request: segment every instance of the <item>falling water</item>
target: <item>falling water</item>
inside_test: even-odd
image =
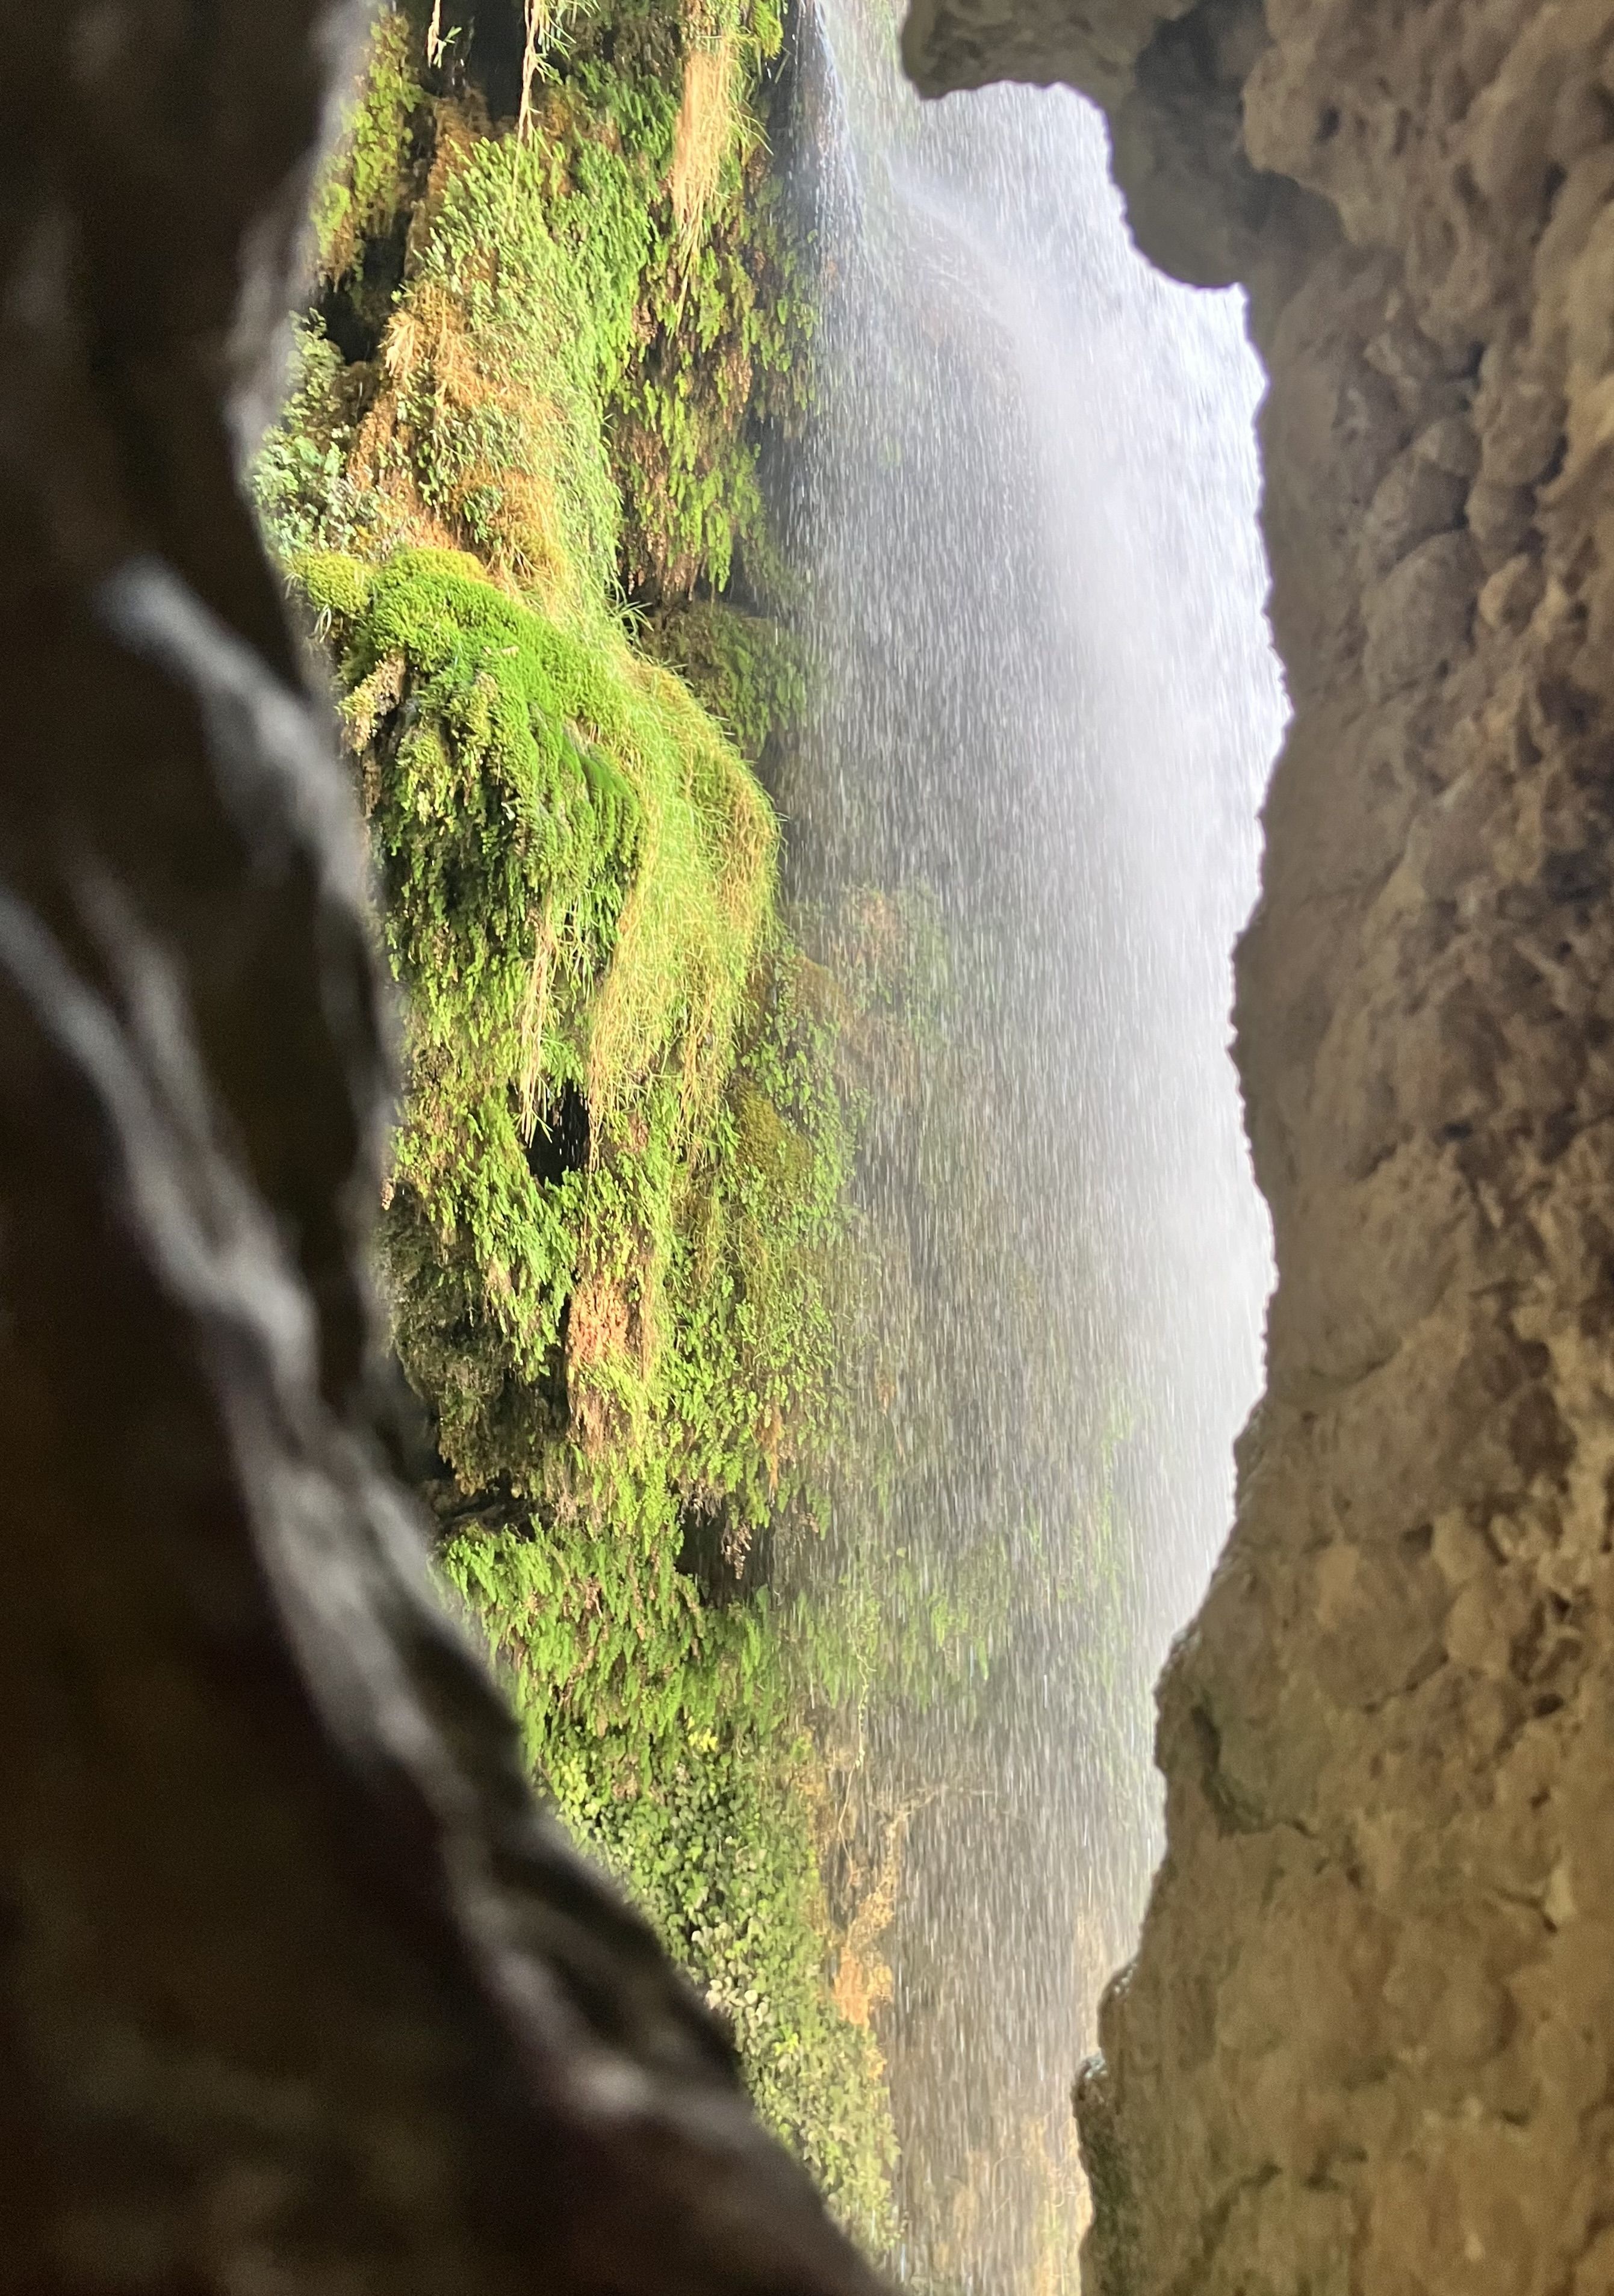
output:
[[[832,907],[876,885],[935,928],[948,976],[924,1089],[877,1116],[865,1195],[874,1228],[899,1240],[902,1277],[882,1296],[899,1474],[877,1496],[850,1488],[806,1576],[825,1595],[860,1586],[887,1652],[950,1647],[948,1667],[874,1666],[841,1754],[850,1860],[863,1881],[900,1857],[889,2003],[875,2018],[892,2069],[913,2280],[998,2292],[1065,2285],[1075,2226],[1068,2093],[1106,1971],[1130,1950],[1159,1841],[1159,1796],[1149,1762],[1152,1678],[1200,1594],[1231,1517],[1231,1442],[1258,1391],[1270,1239],[1248,1167],[1228,1046],[1231,945],[1256,891],[1258,801],[1284,708],[1264,626],[1252,420],[1259,385],[1237,299],[1181,290],[1150,273],[1128,242],[1097,114],[1068,91],[1001,88],[925,107],[899,78],[893,28],[873,0],[821,0],[817,87],[808,66],[809,160],[828,281],[819,421],[795,504],[822,698],[785,788],[800,895]]]

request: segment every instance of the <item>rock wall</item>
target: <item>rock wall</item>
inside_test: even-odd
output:
[[[0,1607],[0,2287],[24,2296],[475,2296],[539,2287],[558,2296],[858,2296],[874,2285],[798,2170],[751,2120],[724,2040],[639,1923],[571,1852],[529,1795],[509,1719],[429,1594],[411,1506],[385,1469],[363,1267],[389,1075],[350,793],[324,709],[301,685],[279,597],[233,480],[234,448],[264,403],[271,339],[285,311],[321,104],[354,12],[323,0],[55,0],[0,10],[13,102],[0,160],[0,1435],[6,1462]]]
[[[1168,1843],[1135,1965],[1113,1984],[1077,2106],[1099,2211],[1085,2258],[1091,2296],[1602,2295],[1614,2271],[1614,0],[918,0],[905,36],[909,69],[929,93],[998,76],[1068,79],[1104,102],[1139,242],[1181,278],[1245,282],[1272,388],[1262,422],[1272,618],[1297,713],[1267,802],[1264,894],[1238,955],[1237,1047],[1257,1171],[1274,1218],[1280,1281],[1270,1312],[1268,1394],[1239,1445],[1238,1521],[1210,1592],[1161,1683],[1158,1755],[1168,1782]]]

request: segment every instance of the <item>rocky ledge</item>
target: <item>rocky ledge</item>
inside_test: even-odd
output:
[[[1146,253],[1183,280],[1244,283],[1272,387],[1262,421],[1272,617],[1296,712],[1267,802],[1264,893],[1238,955],[1237,1046],[1256,1161],[1278,1239],[1266,1396],[1239,1446],[1238,1519],[1209,1595],[1161,1683],[1158,1755],[1168,1781],[1168,1844],[1135,1964],[1112,1985],[1077,2105],[1098,2205],[1084,2282],[1091,2294],[1591,2296],[1614,2287],[1614,0],[918,0],[905,33],[910,71],[930,94],[1002,76],[1071,81],[1106,106],[1133,229]]]

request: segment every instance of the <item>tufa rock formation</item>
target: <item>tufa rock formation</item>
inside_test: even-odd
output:
[[[38,2296],[222,2292],[686,2292],[851,2296],[873,2285],[796,2169],[749,2119],[723,2042],[640,1925],[572,1855],[527,1793],[504,1712],[429,1597],[411,1507],[383,1464],[361,1261],[388,1079],[351,803],[322,711],[301,687],[277,594],[232,480],[235,448],[265,402],[270,341],[284,315],[324,91],[351,27],[329,0],[56,0],[3,12],[15,104],[0,166],[0,663],[6,783],[0,876],[0,1423],[8,1464],[0,1655],[0,2287]]]
[[[1136,1964],[1112,1985],[1077,2106],[1098,2207],[1085,2265],[1091,2296],[1602,2296],[1614,2274],[1614,0],[918,0],[905,35],[910,70],[929,93],[1001,75],[1072,81],[1106,106],[1134,232],[1148,255],[1191,283],[1244,282],[1272,386],[1262,424],[1273,624],[1296,711],[1266,808],[1265,891],[1238,955],[1237,1046],[1256,1168],[1277,1230],[1267,1395],[1240,1444],[1238,1521],[1201,1614],[1176,1648],[1159,1692],[1169,1839]]]

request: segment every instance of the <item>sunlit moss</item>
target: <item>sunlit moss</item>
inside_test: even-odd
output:
[[[737,1575],[781,1521],[811,1522],[853,1417],[845,1304],[860,1240],[848,1194],[863,1098],[843,1036],[859,987],[828,995],[778,911],[776,820],[751,766],[805,699],[799,663],[764,608],[777,566],[759,475],[761,440],[803,406],[811,304],[769,167],[766,75],[783,33],[770,0],[688,11],[668,0],[611,0],[553,17],[518,127],[465,70],[456,9],[441,54],[427,54],[422,7],[383,9],[341,149],[317,195],[321,299],[300,332],[291,398],[254,473],[266,531],[331,662],[373,844],[384,949],[402,996],[406,1089],[381,1229],[381,1267],[399,1357],[425,1406],[450,1492],[440,1562],[506,1674],[538,1772],[573,1829],[611,1863],[733,2030],[758,2108],[819,2175],[842,2218],[877,2250],[893,2243],[891,2118],[875,2042],[836,2007],[800,1680],[788,1671],[768,1595]]]

